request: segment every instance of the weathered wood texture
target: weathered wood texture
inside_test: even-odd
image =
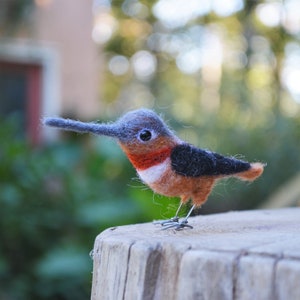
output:
[[[160,226],[149,223],[111,228],[101,233],[96,239],[94,249],[94,262],[92,296],[92,300],[125,300],[176,299],[180,300],[191,299],[250,299],[262,300],[270,299],[295,300],[300,298],[300,208],[287,208],[289,209],[234,212],[191,218],[189,223],[195,227],[191,230],[187,229],[180,231],[170,230],[162,231]]]

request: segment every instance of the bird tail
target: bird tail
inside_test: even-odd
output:
[[[263,172],[266,165],[258,162],[254,163],[252,163],[251,162],[250,167],[248,170],[235,174],[234,176],[242,180],[247,181],[253,181],[260,176]]]

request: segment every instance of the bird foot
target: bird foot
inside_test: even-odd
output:
[[[154,226],[155,225],[159,225],[164,226],[169,225],[174,223],[178,223],[179,221],[179,217],[175,216],[176,217],[173,217],[167,220],[157,221],[153,221]]]
[[[152,223],[157,224],[161,224],[159,225],[163,226],[162,230],[166,230],[172,228],[173,228],[178,231],[183,229],[186,227],[192,229],[193,229],[193,226],[189,225],[187,219],[184,219],[181,221],[180,222],[178,217],[174,217],[168,220],[162,221],[157,221]]]
[[[163,225],[164,226],[163,230],[167,230],[168,229],[173,228],[178,231],[181,230],[182,230],[186,227],[192,229],[193,229],[193,226],[189,225],[188,226],[188,221],[185,219],[184,219],[181,221],[175,222]]]

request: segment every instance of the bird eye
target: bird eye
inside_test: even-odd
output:
[[[142,130],[139,134],[140,141],[141,140],[145,142],[150,140],[152,136],[152,133],[148,130]]]

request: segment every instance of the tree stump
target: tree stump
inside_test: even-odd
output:
[[[120,299],[129,300],[207,299],[252,299],[272,299],[293,300],[300,299],[300,208],[285,208],[287,209],[232,212],[212,215],[192,217],[188,221],[195,229],[173,230],[161,230],[161,226],[150,223],[109,228],[96,237],[94,248],[94,264],[93,273],[92,300],[116,300]]]

